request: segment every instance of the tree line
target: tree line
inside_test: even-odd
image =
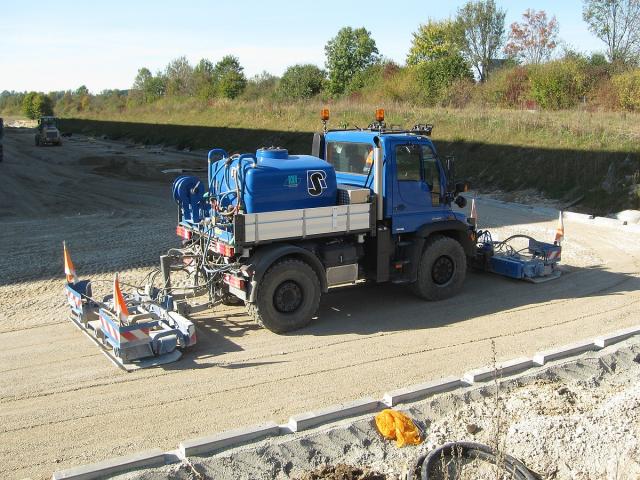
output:
[[[32,117],[55,110],[62,114],[108,108],[120,110],[156,102],[164,98],[192,98],[205,102],[221,99],[265,99],[285,101],[319,96],[326,99],[348,96],[376,101],[406,101],[424,105],[448,105],[458,107],[475,104],[509,107],[569,108],[580,102],[589,102],[603,108],[640,110],[640,0],[583,0],[583,18],[589,28],[606,46],[605,53],[585,56],[565,48],[561,55],[556,55],[560,44],[558,20],[546,12],[528,9],[523,12],[521,21],[512,23],[508,28],[505,23],[506,11],[496,5],[495,0],[470,0],[459,8],[453,18],[442,20],[429,19],[414,32],[405,65],[399,65],[380,54],[375,40],[366,28],[343,27],[325,46],[325,70],[313,64],[290,65],[280,78],[265,72],[248,80],[238,58],[228,55],[216,62],[204,58],[192,66],[184,55],[172,61],[163,69],[153,74],[147,67],[140,68],[129,90],[106,90],[92,96],[84,86],[75,91],[53,92],[49,94],[4,92],[0,96],[0,111],[20,107],[27,116]]]

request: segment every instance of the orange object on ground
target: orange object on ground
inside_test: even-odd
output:
[[[378,431],[386,438],[390,440],[395,440],[398,447],[409,445],[419,445],[423,440],[420,435],[420,432],[412,420],[402,413],[391,409],[386,409],[375,416],[375,421]]]
[[[116,272],[114,280],[114,292],[113,296],[114,300],[114,308],[116,316],[120,322],[126,324],[128,319],[129,314],[127,306],[119,284],[118,276]]]
[[[560,246],[564,238],[564,230],[563,217],[563,213],[564,212],[560,211],[555,238],[555,243]]]
[[[79,281],[72,261],[69,253],[66,246],[66,242],[63,241],[64,270],[65,271],[66,281],[69,283],[76,283]]]

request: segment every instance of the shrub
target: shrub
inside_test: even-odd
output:
[[[572,107],[586,94],[587,79],[584,61],[571,59],[555,61],[533,67],[530,72],[531,96],[543,109],[550,109],[554,110]]]
[[[276,92],[276,88],[278,84],[279,78],[265,71],[260,74],[258,74],[248,80],[244,91],[241,97],[248,100],[269,99],[273,98]]]
[[[440,58],[432,61],[420,63],[413,68],[415,72],[418,90],[418,97],[424,105],[435,105],[439,103],[444,99],[448,87],[457,80],[464,79],[472,79],[472,77],[469,66],[463,58],[459,55],[453,55]]]
[[[454,81],[445,89],[442,101],[441,102],[443,106],[449,106],[455,108],[463,108],[468,106],[473,102],[476,85],[474,81],[468,78],[463,78]]]
[[[306,64],[302,65],[295,65],[288,68],[284,73],[280,81],[278,88],[278,94],[284,98],[297,99],[310,98],[318,94],[322,90],[325,79],[325,72],[316,66],[311,64]]]
[[[612,78],[612,82],[619,101],[619,106],[627,110],[640,111],[640,69],[636,69],[631,71],[613,76]]]
[[[520,108],[526,105],[526,101],[530,98],[530,75],[529,68],[520,66],[516,66],[511,68],[503,68],[493,73],[487,82],[480,86],[480,95],[485,104],[492,106],[500,106],[510,108]]]

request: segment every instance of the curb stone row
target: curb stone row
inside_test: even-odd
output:
[[[187,440],[180,443],[178,450],[165,452],[160,449],[155,449],[128,456],[115,458],[96,463],[55,472],[51,480],[92,480],[136,469],[157,467],[181,461],[190,456],[207,454],[270,437],[298,432],[348,418],[370,413],[379,409],[426,398],[435,394],[446,392],[492,380],[497,377],[508,376],[544,365],[548,362],[581,354],[585,352],[598,350],[640,334],[640,324],[586,341],[574,343],[557,348],[535,353],[532,358],[518,358],[498,364],[494,367],[485,367],[469,371],[463,374],[462,378],[449,377],[396,390],[385,393],[381,402],[369,397],[322,409],[292,416],[287,424],[281,425],[271,422],[200,438]]]

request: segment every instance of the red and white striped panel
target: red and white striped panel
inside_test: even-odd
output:
[[[548,253],[547,258],[548,261],[555,261],[555,260],[559,261],[560,259],[561,251],[557,250],[553,250]]]
[[[138,329],[125,332],[120,332],[121,336],[121,343],[130,342],[140,340],[149,340],[149,328],[141,328],[143,329]]]
[[[113,327],[111,323],[109,322],[102,315],[100,316],[101,326],[103,330],[103,331],[113,338],[119,343],[121,342],[119,329]]]
[[[81,297],[74,295],[69,289],[65,289],[69,305],[73,308],[80,309],[82,305],[82,301]]]

